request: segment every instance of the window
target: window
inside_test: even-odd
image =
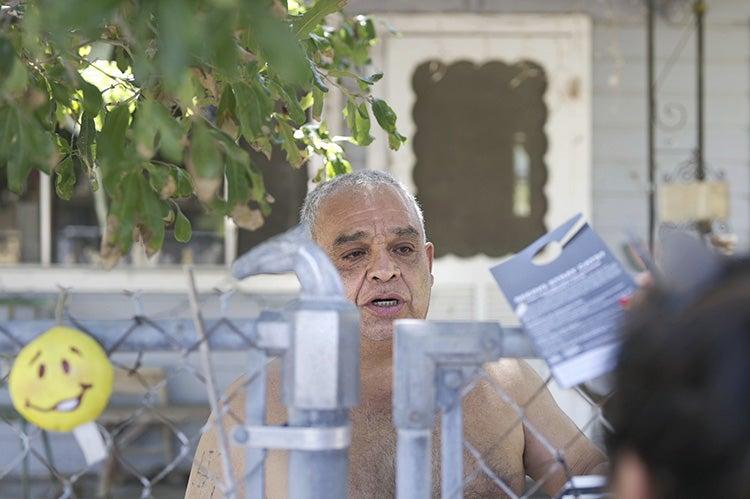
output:
[[[38,262],[40,258],[39,221],[40,205],[39,200],[40,176],[38,171],[34,171],[28,178],[26,191],[20,196],[8,190],[5,175],[0,175],[0,265]]]
[[[54,179],[35,171],[30,175],[26,192],[19,196],[8,190],[3,177],[0,181],[0,265],[15,265],[21,263],[70,266],[99,266],[99,247],[106,218],[107,202],[103,189],[93,191],[86,175],[79,172],[77,184],[70,200],[61,200],[53,190]],[[206,211],[195,198],[179,200],[181,211],[190,219],[193,229],[191,240],[187,244],[175,241],[172,228],[167,227],[163,249],[156,255],[148,259],[140,245],[134,245],[130,253],[122,258],[117,267],[155,268],[191,264],[207,266],[220,266],[272,236],[285,231],[298,223],[300,207],[307,191],[307,169],[292,169],[285,161],[282,151],[275,151],[271,161],[258,154],[252,153],[253,162],[263,171],[265,184],[269,193],[275,200],[272,212],[261,229],[254,231],[241,230],[220,214]]]
[[[435,243],[436,255],[454,254],[465,257],[481,254],[497,257],[520,250],[546,232],[544,220],[547,207],[544,189],[548,174],[544,158],[548,142],[544,130],[547,114],[544,95],[547,85],[545,72],[541,66],[529,61],[510,64],[496,60],[479,66],[465,60],[448,66],[434,60],[417,66],[412,81],[416,98],[413,114],[416,131],[412,142],[416,160],[413,172],[417,195],[423,207],[431,240]]]

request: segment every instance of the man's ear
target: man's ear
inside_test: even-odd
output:
[[[432,269],[434,257],[434,247],[432,243],[430,242],[426,242],[425,247],[425,251],[427,256],[429,269],[430,273],[432,273]]]

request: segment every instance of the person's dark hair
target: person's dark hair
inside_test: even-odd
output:
[[[607,437],[607,447],[615,468],[621,452],[633,452],[649,472],[650,483],[658,497],[666,499],[705,498],[750,498],[750,260],[736,260],[725,265],[720,275],[690,303],[683,303],[663,290],[655,289],[648,292],[641,304],[629,313],[625,328],[625,337],[615,375],[615,391],[605,410],[605,417],[614,429]]]

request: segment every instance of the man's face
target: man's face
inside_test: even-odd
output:
[[[319,210],[313,234],[316,241],[334,262],[342,278],[348,299],[357,305],[360,311],[362,334],[371,340],[386,340],[392,336],[393,320],[399,318],[425,318],[428,310],[432,277],[433,245],[426,242],[417,213],[412,205],[395,187],[379,186],[375,188],[357,188],[335,193],[325,200]]]

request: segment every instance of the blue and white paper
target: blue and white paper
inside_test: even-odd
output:
[[[514,256],[490,270],[530,337],[538,355],[546,360],[553,375],[560,385],[567,388],[609,372],[614,367],[620,335],[619,329],[623,311],[621,301],[632,295],[636,289],[634,281],[612,254],[601,239],[579,214],[539,239]]]

